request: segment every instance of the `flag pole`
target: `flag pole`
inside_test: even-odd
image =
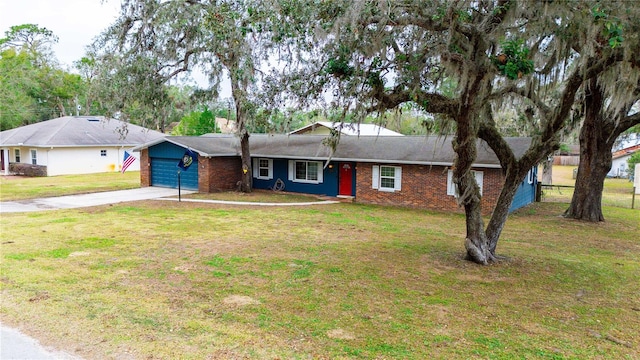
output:
[[[178,188],[179,202],[181,202],[181,172],[179,169],[177,173],[178,181]]]

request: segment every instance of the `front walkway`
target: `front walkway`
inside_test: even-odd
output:
[[[305,206],[327,204],[336,204],[342,201],[330,200],[308,202],[284,203],[275,203],[253,202],[228,201],[220,200],[214,200],[192,199],[186,199],[182,198],[180,201],[184,202],[214,203],[215,204],[241,205],[254,206]],[[177,198],[158,198],[154,200],[175,201],[179,201],[179,199]]]
[[[4,202],[0,202],[0,213],[25,212],[76,208],[96,206],[130,201],[147,200],[178,195],[178,190],[174,189],[157,187],[144,187],[134,189],[111,191],[74,195],[35,199]],[[194,193],[194,191],[182,190],[182,194],[189,194]]]
[[[130,201],[149,200],[155,199],[155,200],[178,201],[178,189],[155,187],[143,187],[134,189],[102,192],[46,198],[4,202],[0,202],[0,213],[32,212],[38,211],[77,208],[104,205]],[[341,203],[337,200],[329,200],[313,202],[283,203],[267,203],[228,201],[216,200],[188,199],[180,198],[184,202],[193,202],[238,205],[253,206],[304,206]],[[182,189],[180,195],[188,195],[196,192]]]

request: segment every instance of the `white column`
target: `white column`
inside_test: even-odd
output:
[[[2,153],[4,164],[4,175],[9,175],[9,149],[7,148],[3,149],[2,148],[3,155]]]

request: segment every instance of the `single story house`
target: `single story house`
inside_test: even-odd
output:
[[[339,131],[341,135],[356,136],[404,136],[404,135],[377,125],[373,124],[349,123],[336,123],[319,121],[288,133],[291,135],[329,135],[332,130]]]
[[[450,138],[422,136],[374,136],[342,137],[334,153],[322,143],[326,136],[302,136],[255,134],[250,136],[250,151],[252,155],[253,185],[255,189],[274,189],[292,192],[351,198],[356,202],[450,211],[462,211],[457,204],[455,187],[452,182],[452,167],[455,156]],[[239,139],[235,136],[218,134],[196,137],[170,136],[147,143],[134,149],[140,152],[142,186],[178,187],[178,164],[188,149],[198,155],[192,166],[185,171],[180,171],[181,188],[195,190],[205,193],[236,189],[242,173]],[[478,141],[478,157],[473,168],[483,196],[483,208],[489,213],[497,201],[504,178],[498,159],[485,142]],[[511,211],[535,201],[537,170],[535,166],[522,182],[511,207]],[[508,142],[517,156],[521,156],[530,144],[531,138],[508,138]]]
[[[607,177],[628,178],[631,174],[632,169],[628,169],[628,160],[632,155],[640,150],[640,144],[636,144],[613,152],[612,155],[612,165]]]
[[[124,151],[148,142],[163,138],[165,134],[136,125],[100,116],[66,116],[0,132],[0,157],[2,173],[6,175],[20,173],[41,176],[51,176],[67,174],[78,174],[117,171],[121,169],[124,156]],[[128,169],[139,170],[139,162],[135,161]]]
[[[235,134],[237,130],[237,126],[235,121],[225,118],[216,117],[215,120],[217,128],[221,134]]]

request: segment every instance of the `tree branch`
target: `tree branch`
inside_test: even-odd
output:
[[[381,111],[395,108],[403,103],[412,101],[422,108],[426,112],[449,115],[453,116],[457,110],[457,102],[439,94],[420,91],[414,91],[402,90],[397,87],[393,92],[389,93],[373,90],[371,96],[379,102],[376,105],[367,109],[367,112]]]
[[[478,137],[486,142],[499,159],[503,173],[506,172],[516,162],[515,155],[504,138],[492,124],[490,125],[484,122],[482,122],[479,127],[478,133]]]

